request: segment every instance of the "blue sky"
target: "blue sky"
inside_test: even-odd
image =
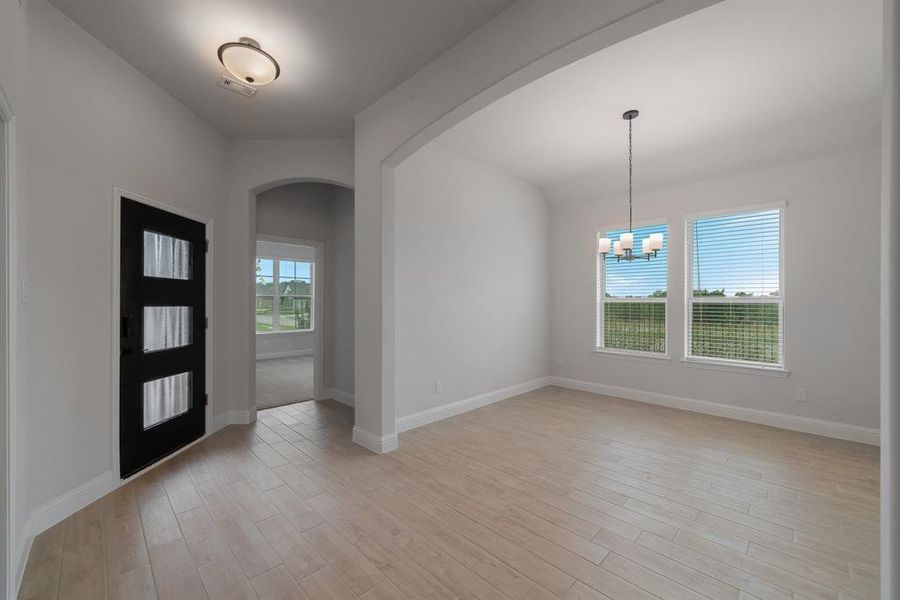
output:
[[[279,276],[281,280],[295,279],[308,280],[310,279],[311,264],[307,262],[296,262],[283,259],[279,261]],[[273,276],[274,266],[274,259],[259,259],[261,270],[257,275],[261,277],[270,278]]]
[[[766,296],[778,290],[780,251],[779,210],[773,210],[708,218],[695,220],[695,247],[691,259],[694,289],[724,289],[727,296],[732,296],[739,292],[751,293],[755,296]],[[616,297],[644,297],[667,288],[666,271],[669,240],[666,224],[634,229],[635,247],[639,253],[641,241],[652,233],[664,233],[664,245],[657,257],[649,261],[643,260],[617,262],[611,252],[606,259],[606,292]],[[608,231],[607,236],[616,241],[627,229]]]
[[[767,296],[779,290],[780,238],[780,210],[774,210],[708,218],[695,221],[694,251],[691,256],[694,289],[725,289],[726,295],[731,296],[738,292],[751,293],[755,296]]]

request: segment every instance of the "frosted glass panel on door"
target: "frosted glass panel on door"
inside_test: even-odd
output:
[[[191,244],[187,241],[151,231],[144,231],[144,239],[143,274],[147,277],[186,280],[191,279]]]
[[[143,386],[143,426],[145,430],[178,416],[188,411],[191,405],[191,372],[185,372],[179,374],[145,382]]]
[[[143,352],[150,352],[180,347],[192,344],[192,308],[185,306],[145,306],[143,313]]]

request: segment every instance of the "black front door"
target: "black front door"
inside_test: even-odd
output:
[[[204,224],[122,197],[121,215],[120,384],[120,452],[121,474],[123,478],[138,471],[202,436],[205,431],[205,258],[206,244]]]

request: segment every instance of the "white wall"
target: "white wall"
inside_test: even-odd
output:
[[[548,374],[549,319],[548,208],[536,187],[432,142],[400,165],[396,172],[396,344],[397,352],[396,397],[397,417],[403,417],[544,377]],[[442,381],[443,393],[435,393],[435,380]]]
[[[256,359],[260,359],[314,354],[316,331],[274,331],[256,334]],[[317,260],[315,248],[311,247],[265,241],[256,241],[257,256],[277,257],[309,262],[313,263],[314,285],[317,285],[318,270],[315,265]],[[262,207],[258,204],[258,215]]]
[[[869,149],[797,163],[715,180],[637,193],[635,199],[635,220],[667,217],[670,224],[669,252],[670,264],[668,337],[671,359],[669,363],[621,358],[592,352],[595,335],[595,227],[622,222],[627,210],[627,199],[609,198],[553,207],[551,213],[552,362],[554,375],[577,380],[869,427],[878,428],[879,330],[878,310],[879,264],[876,251],[879,227],[879,166],[877,149]],[[785,214],[785,355],[790,374],[787,378],[710,370],[683,365],[684,233],[682,215],[706,210],[750,205],[787,199]],[[796,387],[808,388],[808,401],[800,404],[793,399]],[[859,239],[868,241],[858,253],[850,252],[849,241]]]
[[[324,386],[353,395],[353,242],[353,192],[346,188],[332,184],[307,182],[288,184],[259,193],[256,202],[256,230],[258,235],[271,235],[323,242],[324,246],[324,261],[317,273],[316,285],[324,284],[325,335]],[[288,345],[293,348],[313,348],[316,333],[300,333],[256,334],[257,355],[287,350]]]
[[[122,186],[204,217],[218,217],[217,201],[225,195],[226,141],[208,125],[43,0],[25,2],[25,44],[9,50],[25,60],[18,100],[23,107],[17,127],[20,149],[18,202],[22,219],[18,238],[21,275],[27,284],[27,304],[19,305],[20,330],[17,414],[19,485],[18,537],[29,534],[24,521],[33,516],[32,526],[38,528],[68,510],[85,495],[55,508],[47,503],[88,483],[95,485],[80,489],[88,495],[116,482],[117,474],[111,474],[111,411],[113,391],[111,372],[115,349],[111,335],[117,307],[112,306],[113,185]],[[212,346],[214,372],[224,372],[224,345]],[[224,322],[220,303],[215,303],[210,323]],[[210,396],[214,413],[227,408],[218,402],[216,385]],[[211,249],[224,246],[217,230]]]

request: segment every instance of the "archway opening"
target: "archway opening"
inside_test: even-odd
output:
[[[305,412],[323,412],[352,424],[354,393],[354,199],[352,188],[331,182],[309,179],[281,181],[259,187],[251,195],[251,282],[253,290],[251,321],[252,330],[250,364],[254,408],[261,420],[298,417]]]

